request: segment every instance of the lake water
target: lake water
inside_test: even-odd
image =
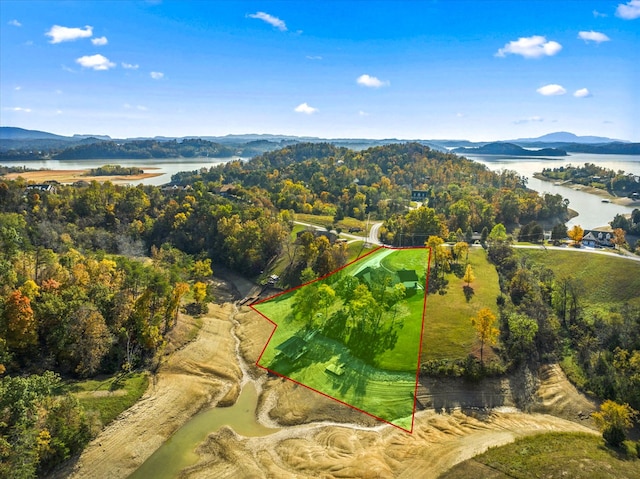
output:
[[[577,223],[587,229],[606,225],[618,214],[630,214],[634,208],[601,202],[601,197],[533,178],[533,174],[547,167],[554,168],[571,164],[577,167],[588,162],[607,168],[640,175],[640,155],[601,155],[576,153],[566,157],[550,159],[533,159],[498,156],[467,156],[468,158],[485,165],[492,171],[507,169],[514,170],[528,179],[528,187],[542,193],[560,194],[570,200],[570,208],[578,212],[579,216],[568,222],[569,227]],[[3,161],[2,164],[10,166],[26,165],[30,168],[65,169],[79,169],[94,168],[107,164],[118,164],[124,166],[137,166],[143,168],[156,168],[161,175],[139,181],[144,184],[161,185],[170,182],[172,174],[182,171],[192,171],[207,168],[239,158],[196,158],[192,159],[176,158],[145,159],[81,160],[49,160],[22,162]]]
[[[580,214],[568,222],[568,227],[578,224],[587,229],[607,225],[618,214],[630,214],[635,207],[622,206],[611,203],[602,203],[601,197],[549,182],[540,180],[533,177],[534,173],[541,172],[543,168],[556,168],[569,165],[580,166],[586,163],[592,163],[605,168],[623,171],[640,175],[640,156],[632,155],[610,155],[580,154],[576,153],[570,156],[556,159],[533,159],[498,156],[468,156],[466,157],[484,165],[493,171],[499,171],[505,169],[513,170],[528,180],[528,187],[542,193],[559,194],[570,200],[569,207]]]
[[[238,157],[232,157],[230,158],[195,158],[191,159],[179,158],[137,159],[102,159],[80,160],[56,160],[20,161],[8,161],[2,160],[1,164],[8,166],[25,166],[31,169],[74,170],[81,169],[96,168],[106,164],[116,164],[127,167],[136,166],[144,170],[150,168],[157,168],[157,170],[147,170],[147,172],[154,172],[161,173],[161,175],[139,181],[139,183],[154,185],[162,185],[170,182],[173,174],[184,171],[192,171],[210,167],[233,160],[242,159]]]
[[[209,434],[216,432],[223,426],[229,426],[238,434],[245,437],[260,437],[274,433],[279,430],[268,428],[257,422],[255,413],[258,399],[256,388],[252,382],[248,382],[244,386],[238,399],[234,405],[226,408],[217,407],[205,411],[193,417],[181,427],[132,474],[128,479],[169,479],[178,477],[181,470],[195,463],[199,457],[196,451],[197,446],[203,442]]]

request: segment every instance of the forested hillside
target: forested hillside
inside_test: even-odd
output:
[[[384,221],[380,239],[393,245],[428,244],[434,249],[429,293],[447,294],[447,274],[464,276],[471,299],[473,274],[463,271],[464,240],[473,232],[484,231],[490,258],[498,268],[503,295],[499,300],[501,342],[496,351],[502,362],[497,371],[526,362],[562,358],[564,346],[573,350],[584,345],[576,330],[582,310],[557,299],[564,283],[549,270],[520,261],[509,247],[507,230],[539,220],[562,222],[569,204],[558,195],[542,195],[527,189],[524,180],[512,171],[493,173],[480,164],[415,143],[381,146],[358,152],[324,143],[292,145],[245,161],[233,161],[204,170],[174,175],[172,187],[124,186],[95,182],[82,186],[57,185],[50,191],[29,188],[24,180],[0,181],[0,374],[3,378],[0,393],[0,474],[22,468],[24,478],[44,473],[82,448],[96,427],[74,398],[60,393],[60,379],[80,378],[146,368],[165,344],[186,297],[197,312],[208,299],[206,279],[211,277],[211,265],[223,265],[249,277],[256,277],[281,260],[288,265],[283,284],[291,285],[323,275],[346,263],[348,246],[308,232],[293,242],[295,213],[322,214],[335,224],[343,218]],[[602,345],[612,362],[592,366],[634,368],[639,347],[636,334],[603,340]],[[638,384],[628,381],[624,387],[603,387],[596,390],[601,396],[638,404]],[[638,307],[621,307],[605,317],[607,323],[638,325]],[[473,375],[484,374],[485,364],[471,354],[465,365],[453,365]],[[412,188],[428,192],[424,207],[411,202]],[[63,410],[71,419],[67,427],[55,419]],[[422,368],[425,373],[441,373],[437,366]],[[453,248],[444,244],[446,239],[458,242]]]

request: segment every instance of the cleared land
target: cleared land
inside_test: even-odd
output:
[[[622,301],[640,305],[640,262],[633,261],[620,257],[585,253],[572,251],[517,249],[517,254],[523,258],[527,258],[531,263],[549,268],[554,272],[557,278],[571,278],[580,284],[584,302],[594,308],[609,308],[613,306],[619,306]]]
[[[163,174],[154,172],[135,175],[92,176],[86,176],[90,169],[82,169],[80,170],[43,170],[5,174],[3,177],[9,180],[14,180],[20,177],[29,182],[41,183],[53,180],[63,184],[70,184],[79,181],[85,181],[89,182],[93,181],[104,182],[109,181],[113,183],[129,183],[138,181],[143,179],[157,177]],[[156,170],[159,168],[150,167],[146,167],[145,170]]]
[[[470,285],[473,290],[473,294],[468,302],[465,296],[463,288],[466,284],[462,279],[453,273],[448,273],[445,277],[449,282],[445,295],[431,294],[427,297],[427,314],[425,318],[425,323],[421,361],[445,359],[449,360],[464,359],[471,353],[479,349],[475,331],[471,324],[470,318],[476,315],[479,309],[486,307],[490,308],[497,317],[498,311],[496,299],[500,293],[498,275],[494,266],[488,261],[485,249],[477,247],[471,247],[469,253],[469,260],[476,278]],[[491,348],[485,348],[485,358],[490,359],[492,355]]]
[[[410,431],[412,423],[416,377],[424,308],[426,271],[428,264],[429,250],[425,248],[401,250],[380,248],[336,273],[325,278],[255,305],[254,309],[277,325],[273,335],[258,363],[262,367],[353,407]]]

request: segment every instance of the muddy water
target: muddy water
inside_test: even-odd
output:
[[[267,428],[256,421],[256,410],[258,395],[253,382],[249,381],[245,384],[239,397],[234,405],[226,408],[214,408],[203,412],[195,416],[184,425],[134,472],[129,479],[151,479],[176,478],[181,470],[197,462],[198,456],[195,452],[196,447],[205,440],[207,436],[225,426],[231,427],[237,434],[247,437],[257,437],[264,436],[274,433],[277,429]]]

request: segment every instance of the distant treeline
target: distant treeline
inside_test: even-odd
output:
[[[46,159],[63,160],[104,159],[138,159],[161,158],[196,158],[200,157],[227,158],[232,156],[251,157],[282,147],[284,142],[276,142],[261,140],[228,144],[223,144],[201,139],[109,141],[92,138],[70,146],[66,143],[49,143],[33,146],[34,141],[13,142],[9,143],[10,147],[6,149],[7,141],[0,142],[0,160],[17,160],[22,161]]]

